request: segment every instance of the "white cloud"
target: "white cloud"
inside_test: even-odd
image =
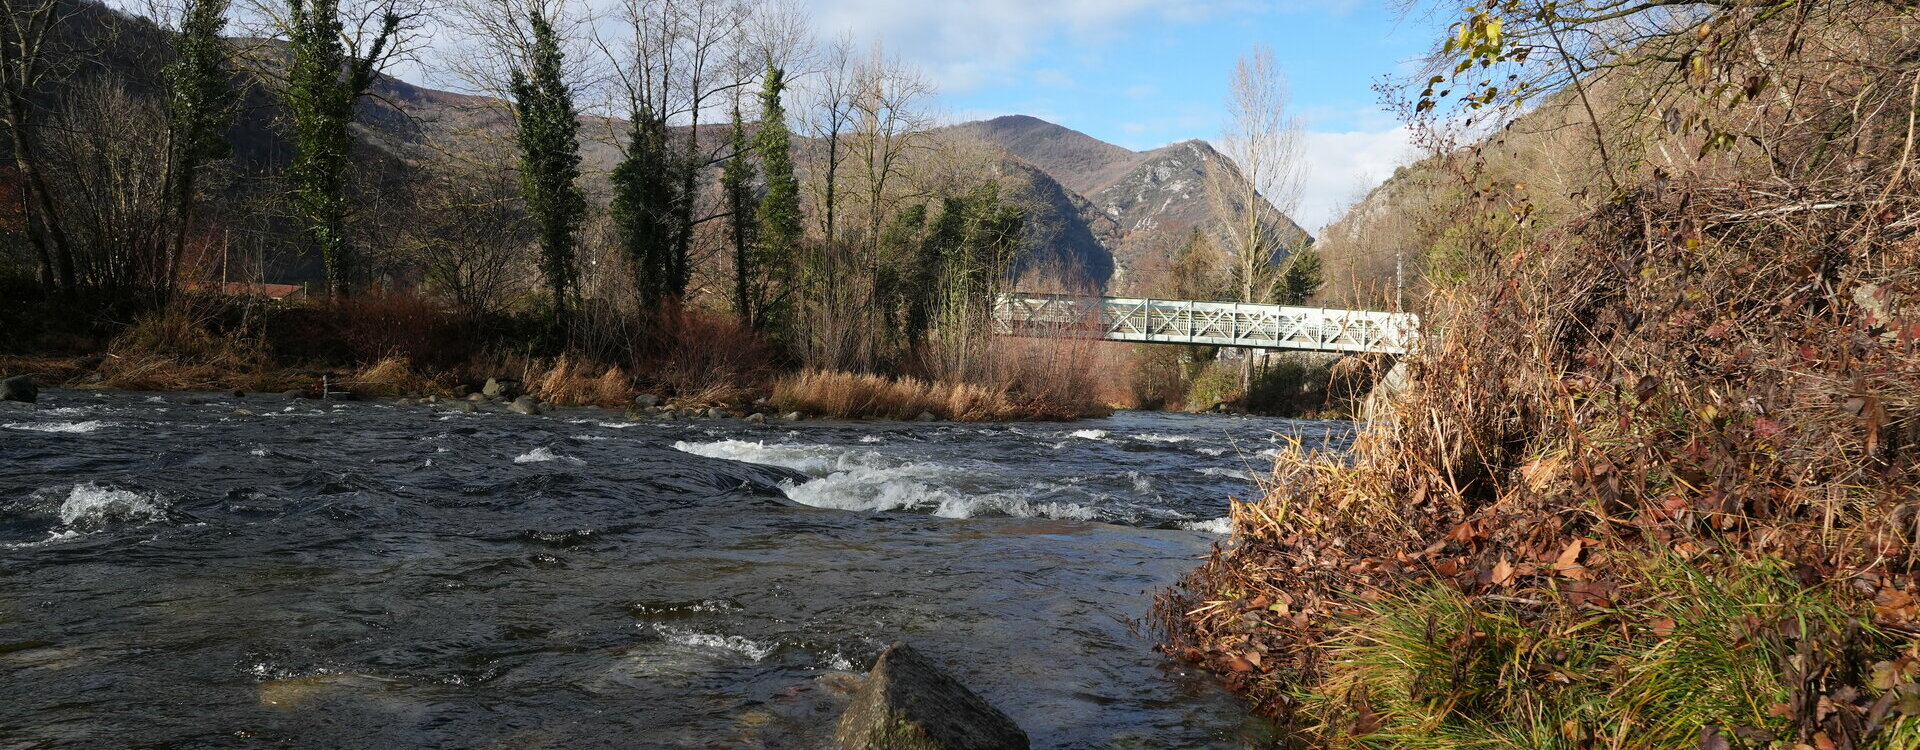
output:
[[[816,29],[827,39],[846,31],[857,40],[883,39],[888,49],[923,67],[942,91],[967,92],[989,85],[1016,71],[1049,41],[1061,37],[1083,44],[1091,44],[1114,37],[1127,22],[1149,14],[1170,20],[1189,21],[1207,17],[1224,4],[1221,0],[999,0],[952,2],[945,0],[815,0],[809,5]]]
[[[1295,220],[1316,235],[1326,225],[1339,218],[1339,214],[1354,200],[1390,177],[1397,168],[1412,162],[1417,154],[1408,128],[1404,125],[1382,130],[1357,130],[1341,132],[1306,132],[1304,142],[1303,155],[1307,172],[1299,206],[1295,213]]]

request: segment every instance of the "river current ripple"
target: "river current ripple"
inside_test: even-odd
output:
[[[1344,423],[1140,413],[1068,424],[632,422],[602,410],[560,410],[538,418],[375,403],[328,404],[263,397],[50,391],[36,411],[0,410],[0,748],[110,747],[827,748],[849,671],[861,671],[890,640],[909,640],[1023,725],[1039,747],[1240,747],[1250,731],[1243,706],[1208,680],[1151,651],[1151,639],[1133,631],[1153,592],[1192,568],[1221,534],[1228,495],[1247,496],[1275,446],[1291,438],[1338,448],[1352,436]]]

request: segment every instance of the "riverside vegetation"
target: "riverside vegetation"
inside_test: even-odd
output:
[[[591,23],[585,5],[557,0],[498,0],[323,2],[160,1],[126,11],[83,0],[10,0],[0,40],[0,113],[0,369],[82,387],[274,390],[308,386],[323,372],[375,394],[445,393],[495,377],[517,378],[554,402],[617,405],[648,392],[700,404],[738,403],[779,393],[827,413],[1062,418],[1105,413],[1111,404],[1295,412],[1341,410],[1344,396],[1313,386],[1331,363],[1301,361],[1257,375],[1202,348],[1178,354],[1110,345],[998,343],[989,337],[991,300],[1014,287],[1095,293],[1115,270],[1118,247],[1142,266],[1128,283],[1213,298],[1301,302],[1320,284],[1311,238],[1262,197],[1261,176],[1283,170],[1285,132],[1235,131],[1225,160],[1198,140],[1139,155],[1027,117],[938,128],[928,83],[882,50],[815,44],[805,15],[789,4],[740,0],[631,0]],[[1125,207],[1131,223],[1166,228],[1164,235],[1095,239],[1075,195],[1026,160],[1071,176],[1077,190],[1122,191],[1137,176],[1188,163],[1206,195]],[[383,72],[402,58],[424,61],[477,95],[422,90]],[[1062,144],[1068,157],[993,144]],[[460,43],[425,49],[429,24]],[[798,394],[796,383],[815,383],[835,393]]]
[[[1920,87],[1920,16],[1905,2],[1733,2],[1532,4],[1499,0],[1449,8],[1461,18],[1433,71],[1405,92],[1409,119],[1425,133],[1432,155],[1380,189],[1345,221],[1351,236],[1395,234],[1419,247],[1426,340],[1407,364],[1408,388],[1342,455],[1296,450],[1281,456],[1260,497],[1233,505],[1234,538],[1158,603],[1168,651],[1214,669],[1303,745],[1364,748],[1908,748],[1920,746],[1920,525],[1920,295],[1920,174],[1914,163]],[[1353,267],[1344,251],[1325,248],[1330,268]]]
[[[1017,277],[1071,279],[1073,268],[1035,262],[1031,196],[1002,186],[1003,168],[932,128],[928,88],[916,72],[879,52],[817,51],[792,7],[724,0],[638,0],[623,7],[624,47],[599,49],[621,78],[622,119],[581,114],[575,90],[589,46],[579,6],[542,0],[456,3],[435,10],[474,47],[443,62],[487,98],[420,92],[469,122],[429,140],[375,94],[391,61],[416,52],[425,6],[294,2],[237,15],[225,0],[156,4],[138,18],[83,0],[9,2],[0,44],[22,52],[0,59],[7,164],[0,182],[0,370],[83,387],[272,391],[311,386],[324,374],[366,395],[442,394],[496,377],[517,379],[551,402],[621,406],[648,392],[689,404],[737,404],[776,394],[815,411],[844,403],[846,416],[934,413],[968,419],[1063,418],[1106,413],[1110,388],[1092,379],[1094,348],[991,341],[987,307]],[[829,66],[804,93],[804,117],[789,116],[789,66]],[[371,146],[360,129],[397,114],[401,143]],[[624,156],[604,174],[583,170],[582,154],[617,145]],[[310,292],[258,283],[270,277],[319,279]],[[257,36],[231,35],[228,17],[259,19]],[[712,112],[732,112],[726,138],[710,137]],[[799,394],[802,382],[834,392]]]

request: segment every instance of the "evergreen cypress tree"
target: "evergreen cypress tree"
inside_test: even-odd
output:
[[[754,168],[750,158],[749,144],[737,100],[734,105],[730,145],[731,155],[723,169],[722,188],[728,205],[734,266],[734,302],[737,314],[748,327],[758,330],[765,322],[766,269],[758,252],[759,206],[753,191]]]
[[[292,123],[295,152],[288,174],[291,183],[290,199],[308,241],[322,255],[328,294],[341,297],[350,291],[353,260],[345,235],[347,204],[347,175],[352,139],[353,106],[370,85],[386,47],[398,33],[401,20],[395,12],[387,11],[365,57],[353,55],[345,46],[338,0],[290,0],[286,31],[292,59],[282,99]]]
[[[522,193],[537,230],[541,249],[541,268],[552,296],[551,323],[555,337],[564,337],[570,329],[578,273],[575,259],[574,236],[585,216],[586,202],[577,182],[579,176],[578,125],[571,92],[563,78],[564,55],[550,20],[537,10],[528,16],[534,43],[525,70],[514,70],[510,85],[519,131]]]
[[[226,44],[221,35],[227,22],[228,0],[193,0],[185,11],[173,59],[163,74],[168,88],[168,124],[172,148],[169,193],[174,213],[174,231],[167,252],[165,278],[160,280],[162,293],[169,292],[176,280],[186,238],[193,218],[199,178],[205,165],[230,153],[226,132],[232,121],[237,99],[231,83]]]

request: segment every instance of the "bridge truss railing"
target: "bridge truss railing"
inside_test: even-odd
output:
[[[1412,346],[1420,325],[1416,314],[1255,304],[1138,298],[1111,298],[1045,294],[1010,294],[997,298],[994,319],[997,332],[1006,335],[1053,336],[1086,336],[1122,341],[1223,346],[1307,351],[1404,353]]]

